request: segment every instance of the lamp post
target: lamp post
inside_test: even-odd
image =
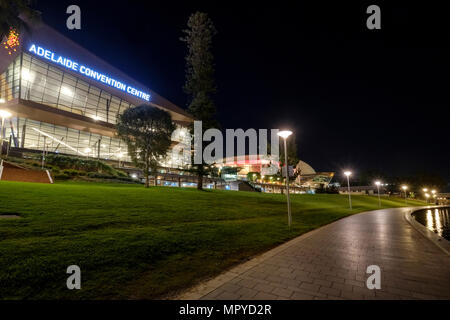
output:
[[[0,110],[1,124],[1,132],[0,151],[0,155],[2,152],[3,148],[3,144],[5,137],[5,119],[9,118],[13,115],[11,113],[5,110]]]
[[[428,191],[428,188],[423,188],[422,190],[424,193],[426,198],[426,202],[428,205],[428,197],[427,199],[426,195]]]
[[[434,199],[434,204],[436,204],[436,190],[432,190],[431,192],[433,197],[435,200]]]
[[[379,190],[381,183],[380,181],[376,181],[375,184],[377,187],[378,197],[379,203],[379,207],[381,207],[381,203],[380,192],[380,188]]]
[[[288,217],[288,223],[289,229],[291,226],[292,219],[291,216],[290,196],[289,194],[289,175],[288,166],[287,145],[287,139],[292,133],[292,131],[286,130],[278,132],[278,136],[282,137],[284,140],[285,161],[286,175],[286,191],[287,197]]]
[[[350,188],[349,177],[351,176],[352,172],[350,171],[345,171],[344,174],[347,178],[348,187],[349,203],[350,210],[352,210],[351,192]]]
[[[405,193],[405,205],[407,205],[407,192],[405,191],[409,188],[405,185],[403,185],[402,188]]]
[[[427,205],[428,203],[428,198],[431,196],[427,193],[425,194],[426,200]]]

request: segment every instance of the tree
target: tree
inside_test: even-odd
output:
[[[11,29],[19,31],[24,28],[25,30],[29,30],[29,27],[27,23],[24,19],[24,17],[27,21],[34,22],[39,19],[39,13],[30,7],[32,2],[31,0],[0,0],[0,40],[1,40],[8,35]]]
[[[261,174],[258,172],[248,172],[247,175],[247,180],[250,181],[254,182],[255,181],[259,179],[261,179]]]
[[[217,32],[211,20],[206,13],[196,12],[190,16],[187,24],[188,29],[183,30],[184,36],[180,40],[186,43],[188,51],[186,58],[186,81],[183,89],[189,98],[188,112],[197,120],[202,122],[202,136],[205,131],[211,128],[218,128],[219,126],[215,117],[216,109],[212,96],[217,91],[214,79],[214,67],[212,49],[212,39]],[[193,164],[192,171],[196,173],[198,177],[197,189],[203,190],[203,177],[211,172],[213,166],[203,163],[199,164]],[[192,136],[194,132],[192,125],[191,130]],[[205,149],[203,144],[201,150]]]
[[[116,126],[119,137],[127,143],[129,153],[133,161],[136,165],[144,170],[144,174],[146,178],[145,187],[149,188],[149,178],[150,170],[155,173],[157,168],[160,157],[166,156],[171,144],[171,136],[175,128],[169,113],[163,110],[147,105],[142,105],[128,109],[120,115]]]

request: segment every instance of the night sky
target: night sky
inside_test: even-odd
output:
[[[218,31],[214,41],[216,76],[219,91],[215,99],[222,128],[291,128],[295,133],[300,157],[318,171],[338,171],[349,167],[357,174],[366,170],[377,170],[389,175],[413,175],[421,172],[436,173],[450,180],[450,160],[448,127],[450,52],[450,29],[446,10],[436,4],[407,4],[395,6],[373,1],[359,4],[344,4],[340,1],[314,5],[276,1],[266,6],[265,2],[229,1],[208,1],[208,5],[197,1],[40,1],[34,6],[42,12],[44,21],[95,54],[181,107],[186,108],[187,99],[183,92],[185,44],[178,40],[190,14],[198,10],[209,13]],[[82,31],[70,31],[66,29],[66,7],[71,4],[80,5],[82,13]],[[380,5],[382,13],[382,30],[367,30],[366,25],[366,7],[371,4]]]

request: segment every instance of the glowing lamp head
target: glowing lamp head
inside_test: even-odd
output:
[[[431,196],[427,193],[425,194],[426,198],[429,198]]]
[[[381,182],[380,181],[376,181],[375,184],[376,186],[380,186],[381,184]]]
[[[405,191],[409,188],[405,185],[404,184],[401,188]]]
[[[350,171],[346,171],[345,170],[344,175],[348,177],[352,175],[352,172]]]
[[[0,117],[3,118],[8,118],[12,116],[13,115],[9,112],[5,110],[0,110]]]
[[[280,131],[276,134],[279,136],[285,139],[286,139],[294,132],[287,130],[282,130],[284,131]]]
[[[436,193],[436,190],[433,190],[431,191],[433,195]]]
[[[426,188],[421,189],[424,191],[422,192],[428,192],[428,189]]]

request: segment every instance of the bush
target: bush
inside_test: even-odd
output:
[[[74,157],[58,155],[54,155],[52,154],[47,157],[46,161],[47,165],[53,167],[57,167],[62,170],[75,170],[81,172],[99,172],[107,174],[114,176],[127,177],[127,174],[121,171],[115,169],[111,166],[101,161],[85,159]]]
[[[90,178],[97,179],[105,179],[123,181],[136,183],[136,180],[127,176],[118,176],[101,173],[91,172],[86,175]]]
[[[55,167],[53,167],[50,169],[53,174],[59,174],[60,172],[59,168]]]
[[[78,176],[82,175],[80,171],[71,169],[65,169],[67,170],[63,170],[63,174],[65,174],[72,177]]]
[[[54,177],[55,180],[68,180],[72,177],[66,174],[55,174]]]
[[[106,179],[110,178],[114,178],[114,176],[107,174],[95,172],[89,172],[87,175],[88,177],[93,178]]]

